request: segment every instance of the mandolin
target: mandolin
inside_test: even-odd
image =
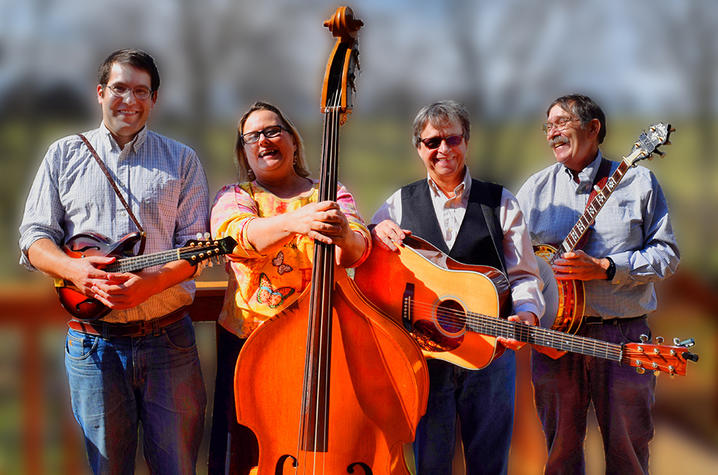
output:
[[[652,158],[653,154],[665,155],[657,148],[662,145],[668,145],[670,133],[676,130],[669,124],[657,123],[650,126],[647,132],[642,132],[635,143],[630,154],[623,158],[617,169],[607,180],[605,185],[597,192],[567,236],[558,246],[547,244],[534,245],[534,251],[538,259],[541,277],[545,284],[543,293],[546,304],[546,309],[541,326],[568,333],[575,333],[580,328],[585,308],[584,283],[578,280],[556,280],[550,265],[562,254],[576,249],[598,214],[629,169],[635,166],[641,160]]]
[[[135,272],[146,268],[184,259],[189,263],[194,264],[230,253],[236,245],[236,241],[230,237],[212,241],[190,240],[182,247],[145,255],[132,256],[132,251],[135,245],[141,238],[141,233],[135,232],[127,235],[115,242],[100,234],[91,232],[78,234],[70,238],[62,248],[69,257],[80,258],[88,256],[105,256],[116,257],[115,261],[102,268],[108,272]],[[61,305],[75,318],[83,320],[94,320],[102,317],[109,313],[111,309],[95,299],[86,296],[82,293],[71,283],[62,279],[55,279],[55,285]]]
[[[496,337],[506,337],[534,345],[611,360],[634,367],[641,372],[646,370],[666,372],[672,375],[685,375],[687,360],[697,361],[698,356],[686,349],[694,344],[692,339],[682,341],[674,340],[675,346],[651,344],[645,338],[640,342],[628,342],[621,345],[510,321],[500,317],[510,291],[508,281],[503,273],[492,267],[463,264],[455,261],[423,239],[409,235],[396,253],[375,246],[366,262],[355,270],[355,282],[363,294],[377,306],[402,323],[419,344],[425,357],[443,360],[468,369],[481,369],[501,354],[503,347],[496,344]]]

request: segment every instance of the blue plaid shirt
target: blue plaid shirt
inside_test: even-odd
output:
[[[106,127],[102,126],[84,134],[105,164],[147,235],[145,254],[176,248],[208,230],[208,190],[206,177],[196,153],[187,146],[150,131],[145,128],[121,150]],[[37,239],[48,238],[60,246],[75,234],[86,232],[96,232],[105,235],[113,241],[138,230],[105,176],[88,149],[77,135],[58,140],[49,147],[30,190],[20,230],[21,263],[33,270],[27,256],[27,250]],[[163,315],[192,302],[195,290],[194,281],[190,280],[177,285],[151,297],[144,303],[132,309],[111,312],[104,321],[121,322],[150,319]]]
[[[586,314],[605,317],[635,317],[655,310],[657,303],[654,283],[671,275],[676,271],[679,261],[679,251],[672,229],[666,200],[659,184],[652,172],[644,167],[638,166],[628,170],[620,183],[597,216],[583,249],[587,254],[597,258],[610,257],[616,264],[616,275],[611,281],[603,280],[586,281]],[[567,235],[585,209],[601,159],[600,150],[596,158],[579,173],[579,183],[574,182],[572,174],[564,165],[556,163],[531,176],[520,189],[517,196],[529,227],[531,238],[534,243],[559,244]],[[615,171],[620,162],[613,162],[610,173]]]

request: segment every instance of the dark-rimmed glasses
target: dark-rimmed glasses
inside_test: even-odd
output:
[[[251,144],[255,143],[259,140],[261,135],[264,135],[265,138],[273,138],[279,136],[283,130],[287,131],[287,129],[280,125],[274,125],[265,128],[259,131],[251,132],[246,133],[241,135],[242,142],[245,144]]]
[[[428,149],[433,150],[438,148],[444,140],[446,142],[447,146],[452,147],[458,146],[463,140],[463,135],[451,135],[453,136],[441,137],[439,136],[422,139],[420,140],[424,145]]]
[[[120,84],[115,84],[111,85],[105,85],[110,91],[113,96],[126,99],[130,93],[134,94],[136,99],[142,101],[147,100],[151,95],[153,91],[147,87],[141,86],[133,88]]]
[[[544,134],[548,134],[553,128],[555,128],[560,131],[565,130],[571,122],[578,121],[579,119],[571,117],[562,117],[553,122],[546,122],[542,124],[542,130]]]

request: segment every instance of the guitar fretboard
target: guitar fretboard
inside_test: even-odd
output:
[[[634,155],[640,152],[635,150],[627,159],[624,159],[616,170],[608,179],[605,186],[599,191],[589,203],[577,222],[570,231],[559,247],[559,252],[555,257],[563,253],[573,251],[585,233],[594,222],[597,215],[603,207],[610,196],[621,181],[629,167],[626,160],[631,161]]]
[[[623,355],[622,346],[595,339],[568,334],[540,327],[527,325],[520,322],[515,322],[487,316],[471,312],[467,312],[467,324],[473,331],[495,337],[501,337],[512,338],[522,342],[544,346],[560,350],[621,362]]]
[[[153,266],[160,265],[180,259],[182,248],[164,251],[147,255],[142,255],[119,259],[113,263],[103,268],[110,272],[132,272]]]

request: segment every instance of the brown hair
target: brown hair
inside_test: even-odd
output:
[[[149,74],[151,79],[151,89],[153,93],[159,90],[160,84],[160,78],[159,73],[153,58],[147,52],[137,49],[122,49],[113,52],[106,58],[98,70],[98,84],[106,87],[113,64],[128,64]]]

